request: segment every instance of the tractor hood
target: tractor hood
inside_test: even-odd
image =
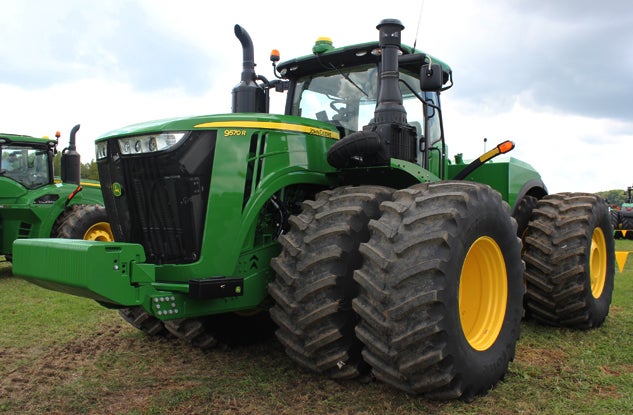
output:
[[[103,141],[110,138],[131,136],[147,134],[153,134],[164,131],[189,131],[205,129],[230,128],[253,128],[275,130],[300,131],[334,139],[339,139],[339,133],[335,126],[329,123],[300,117],[260,113],[227,113],[229,114],[205,115],[193,117],[183,117],[158,120],[135,124],[111,131],[99,137],[96,141]]]

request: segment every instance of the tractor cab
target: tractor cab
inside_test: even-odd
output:
[[[441,175],[438,164],[431,166],[435,154],[435,160],[446,153],[443,136],[439,92],[452,86],[452,71],[448,65],[429,55],[404,45],[398,45],[396,54],[398,63],[392,62],[399,75],[387,80],[390,84],[383,88],[385,77],[381,75],[384,71],[381,57],[382,51],[380,42],[371,42],[339,48],[335,48],[330,38],[318,38],[313,48],[313,54],[284,62],[275,67],[277,77],[287,80],[288,97],[285,110],[286,114],[328,122],[336,126],[342,139],[354,133],[372,129],[376,122],[376,109],[382,94],[389,87],[398,89],[394,96],[401,100],[402,107],[398,116],[404,116],[404,123],[397,128],[410,127],[412,132],[412,150],[405,155],[399,154],[405,160],[416,163],[427,170],[435,170],[437,175]],[[440,81],[431,87],[424,83],[426,73],[433,64],[439,69]],[[371,151],[375,149],[357,149],[356,152]],[[450,80],[448,87],[441,87]],[[363,155],[355,154],[356,160]]]
[[[38,188],[53,183],[53,156],[57,142],[44,138],[37,138],[19,135],[0,134],[0,180],[10,180],[29,190]]]

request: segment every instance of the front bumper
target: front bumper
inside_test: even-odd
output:
[[[13,273],[45,288],[89,298],[108,304],[124,306],[140,305],[140,282],[152,282],[153,276],[135,269],[135,264],[141,264],[146,260],[142,246],[136,244],[60,239],[17,239],[13,245]]]

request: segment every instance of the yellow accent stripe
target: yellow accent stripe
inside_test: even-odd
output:
[[[488,160],[492,158],[500,153],[499,149],[495,147],[479,157],[480,162],[484,163]]]
[[[243,128],[266,129],[290,131],[297,132],[301,132],[322,137],[330,138],[339,140],[340,136],[340,133],[325,129],[295,124],[278,122],[239,121],[220,121],[216,122],[211,122],[195,125],[194,128]]]
[[[615,254],[616,261],[618,265],[619,271],[622,272],[624,268],[627,258],[630,253],[633,253],[633,251],[616,251]]]
[[[83,188],[83,186],[87,186],[100,188],[100,183],[81,182],[80,180],[80,184]],[[63,183],[60,179],[54,179],[54,184],[58,184]]]

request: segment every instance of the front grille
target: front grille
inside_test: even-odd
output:
[[[118,183],[122,191],[119,197],[109,191],[104,191],[104,199],[117,241],[138,243],[144,246],[147,262],[158,264],[177,264],[194,262],[199,258],[207,208],[209,187],[216,139],[215,131],[192,132],[178,145],[168,151],[121,157],[116,139],[111,139],[108,146],[110,157],[98,165],[103,188],[111,189],[113,183]]]

